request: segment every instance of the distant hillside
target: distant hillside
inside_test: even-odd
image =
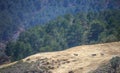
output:
[[[36,25],[40,24],[40,25],[49,21],[59,16],[70,13],[71,14],[76,14],[77,12],[81,12],[85,13],[93,11],[96,12],[107,10],[118,9],[120,9],[120,1],[118,0],[24,0],[9,0],[0,0],[0,29],[3,31],[0,31],[0,42],[3,41],[8,41],[19,28],[20,27],[25,28],[25,29]]]
[[[12,22],[13,23],[19,25],[25,25],[26,27],[30,27],[31,25],[35,25],[46,22],[58,16],[63,15],[67,13],[71,13],[84,12],[88,12],[93,11],[97,12],[110,9],[120,9],[120,1],[118,0],[28,0],[24,1],[20,0],[9,0],[11,1],[5,0],[0,0],[0,16],[2,16],[0,21],[4,23],[4,22],[8,20],[4,20],[5,18],[9,19],[9,17]],[[9,22],[8,24],[10,24]],[[2,21],[3,20],[5,21]]]
[[[5,61],[6,58],[5,49],[6,49],[7,54],[11,60],[18,60],[32,54],[34,54],[38,52],[42,52],[51,51],[62,50],[66,48],[68,48],[79,45],[86,44],[98,43],[107,42],[119,41],[120,39],[120,25],[119,27],[120,21],[119,22],[120,16],[120,0],[0,0],[0,44],[6,45],[4,46],[6,47],[0,46],[0,49],[2,49],[2,51],[0,51],[0,64]],[[22,51],[22,55],[17,52]],[[5,57],[3,60],[4,55]],[[20,39],[19,37],[20,34]]]
[[[59,17],[56,19],[47,23],[47,24],[34,27],[20,34],[19,39],[15,42],[13,41],[8,43],[6,47],[6,54],[11,57],[12,62],[13,61],[18,60],[30,55],[40,52],[44,52],[57,51],[72,47],[84,44],[89,44],[102,43],[107,42],[120,41],[120,19],[120,10],[116,10],[118,9],[114,10],[110,10],[102,11],[98,13],[96,12],[82,13],[78,12],[80,13],[74,15],[70,14],[64,15],[63,17]]]
[[[41,53],[36,54],[28,57],[19,61],[8,64],[7,64],[0,66],[0,73],[35,73],[33,72],[38,73],[90,73],[88,72],[95,73],[110,73],[111,70],[111,73],[120,73],[116,71],[119,71],[120,69],[117,65],[117,64],[120,65],[120,61],[119,57],[113,58],[111,57],[120,56],[120,42],[114,42],[112,43],[97,44],[93,45],[86,45],[74,47],[67,50],[61,51]],[[104,67],[98,68],[102,65],[108,64],[106,63],[110,63],[110,65],[107,69]],[[95,70],[98,69],[97,71],[93,72]],[[109,61],[110,59],[110,62]],[[102,70],[99,70],[100,69]],[[114,72],[115,71],[117,72]]]

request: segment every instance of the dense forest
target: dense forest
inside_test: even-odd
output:
[[[12,61],[17,60],[18,60],[27,56],[33,54],[40,52],[56,51],[66,49],[70,47],[86,44],[90,44],[107,42],[118,41],[120,40],[120,25],[120,0],[0,0],[0,64],[1,64],[7,60],[11,59]]]
[[[109,9],[119,9],[120,7],[120,1],[118,0],[9,0],[0,0],[0,42],[5,42],[9,41],[20,28],[26,29],[36,25],[40,25],[54,19],[59,16],[64,15],[69,13],[70,14],[75,14],[79,12],[88,13],[86,12],[92,11],[96,12],[103,11]]]
[[[43,25],[34,26],[33,28],[29,28],[29,29],[20,34],[19,38],[15,41],[11,41],[7,44],[6,49],[6,54],[11,57],[12,62],[13,61],[21,59],[29,55],[34,54],[40,52],[44,52],[57,51],[80,45],[85,44],[91,44],[107,42],[119,41],[120,39],[120,11],[119,9],[115,9],[109,10],[108,8],[108,10],[96,12],[92,11],[86,13],[80,12],[79,12],[76,14],[66,14],[63,16],[59,16],[54,20],[50,21],[47,23]]]

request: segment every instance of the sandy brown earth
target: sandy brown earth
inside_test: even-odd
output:
[[[120,53],[120,42],[115,42],[111,43],[100,44],[92,45],[86,45],[74,47],[63,51],[54,52],[40,53],[30,56],[22,60],[25,62],[30,62],[28,63],[35,62],[39,59],[41,60],[46,59],[47,63],[48,64],[52,65],[52,68],[50,68],[52,73],[74,73],[72,72],[77,73],[88,73],[89,71],[97,69],[100,65],[107,62],[113,57],[118,55],[119,57]],[[0,66],[0,68],[1,68],[11,65],[15,64],[17,62],[14,62],[12,63]]]

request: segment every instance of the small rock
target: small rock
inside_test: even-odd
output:
[[[26,60],[26,61],[30,61],[30,58],[29,58],[27,59]]]
[[[104,56],[103,52],[102,54],[101,52],[101,56]]]
[[[48,66],[49,69],[54,69],[54,66]]]
[[[68,73],[75,73],[73,71],[69,71]]]
[[[78,56],[78,54],[74,54],[74,56]]]
[[[72,60],[72,62],[76,62],[78,60]]]
[[[83,67],[79,68],[82,69],[83,69]]]
[[[68,63],[70,63],[70,61],[65,62]]]
[[[92,54],[92,56],[96,56],[96,54]]]

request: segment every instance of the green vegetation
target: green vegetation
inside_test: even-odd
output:
[[[110,60],[108,64],[104,64],[96,69],[96,70],[92,72],[92,71],[89,73],[120,73],[120,57],[119,56],[115,56],[117,57],[114,57]]]
[[[115,72],[116,73],[117,73],[118,68],[120,68],[120,57],[116,56],[118,57],[114,57],[110,60],[111,66],[114,70]]]
[[[51,73],[51,69],[55,68],[54,67],[54,65],[52,63],[48,64],[46,63],[48,63],[47,60],[48,59],[41,59],[43,60],[39,59],[35,62],[33,60],[31,63],[25,62],[22,60],[21,60],[14,64],[10,66],[5,67],[0,69],[0,73]]]
[[[7,45],[6,50],[7,48],[6,52],[8,56],[11,56],[11,60],[14,61],[14,60],[18,60],[32,54],[40,52],[55,51],[57,51],[69,48],[70,47],[76,46],[84,44],[91,44],[107,42],[119,41],[120,39],[120,18],[120,10],[106,10],[108,11],[95,12],[83,13],[79,13],[75,15],[68,14],[63,17],[59,17],[56,19],[44,25],[37,26],[30,29],[22,33],[21,34],[19,38],[16,42],[9,42]]]
[[[0,42],[2,42],[9,41],[15,32],[16,31],[18,30],[19,26],[20,25],[13,24],[11,19],[6,16],[8,15],[3,15],[3,17],[6,17],[4,19],[0,20],[0,21],[4,21],[5,22],[0,22]]]

